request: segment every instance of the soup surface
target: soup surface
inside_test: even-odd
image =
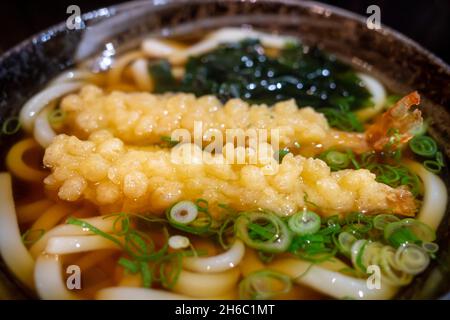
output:
[[[245,29],[224,29],[216,30],[195,42],[148,38],[136,50],[114,55],[115,49],[107,44],[102,55],[60,75],[22,107],[21,114],[2,123],[2,135],[17,136],[4,159],[8,171],[0,174],[0,254],[12,273],[42,299],[319,299],[324,298],[389,299],[426,269],[438,250],[435,233],[447,206],[447,191],[439,175],[445,166],[443,155],[429,134],[420,110],[420,95],[415,91],[403,97],[387,92],[380,80],[340,62],[334,56],[301,44],[297,39]]]

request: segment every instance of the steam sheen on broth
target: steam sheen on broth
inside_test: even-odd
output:
[[[447,207],[447,190],[439,175],[445,163],[436,143],[427,133],[420,110],[420,96],[416,91],[402,97],[387,93],[382,83],[370,75],[356,71],[317,49],[304,46],[293,38],[245,29],[226,28],[215,31],[194,43],[146,38],[138,49],[117,56],[107,71],[93,73],[85,65],[63,73],[24,105],[18,118],[8,119],[3,125],[3,134],[18,134],[5,159],[7,172],[0,173],[0,254],[11,272],[42,299],[317,299],[326,298],[389,299],[426,269],[438,250],[435,232]],[[270,138],[252,145],[248,140],[226,140],[229,130],[247,130],[264,129]],[[366,280],[377,266],[381,276],[379,288],[374,288]],[[190,152],[190,162],[175,162],[173,156]],[[203,125],[200,142],[195,140],[197,123]],[[80,288],[70,276],[79,271],[81,275]],[[231,156],[244,158],[243,163],[229,162]],[[209,147],[211,140],[216,144],[212,152]]]

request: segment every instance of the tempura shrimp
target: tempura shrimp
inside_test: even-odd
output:
[[[397,103],[382,114],[362,133],[347,132],[335,130],[330,130],[324,144],[321,149],[325,150],[330,148],[351,150],[358,154],[373,150],[378,152],[383,151],[392,151],[398,149],[414,137],[414,134],[423,126],[423,118],[419,109],[411,109],[412,106],[420,103],[420,95],[415,91],[400,99]]]

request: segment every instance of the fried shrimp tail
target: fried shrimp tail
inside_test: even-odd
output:
[[[366,140],[370,147],[377,151],[381,151],[387,148],[392,150],[397,149],[402,145],[406,143],[413,137],[415,132],[423,126],[423,119],[420,110],[416,109],[412,110],[411,107],[420,103],[420,97],[416,90],[401,99],[392,107],[380,116],[365,132]]]

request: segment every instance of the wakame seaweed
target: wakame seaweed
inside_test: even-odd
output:
[[[179,85],[175,84],[166,65],[154,68],[156,72],[149,71],[161,81],[156,88],[156,92],[163,92],[169,90],[176,91],[191,92],[198,96],[209,94],[215,94],[223,103],[232,98],[240,98],[250,103],[264,103],[271,105],[277,102],[294,98],[299,106],[311,106],[319,110],[337,110],[333,112],[324,112],[327,118],[331,117],[337,122],[333,126],[342,130],[353,131],[362,131],[362,126],[351,111],[370,105],[370,94],[350,67],[338,62],[334,56],[324,54],[317,48],[303,46],[294,42],[288,45],[275,57],[267,56],[258,40],[248,39],[241,42],[223,44],[214,50],[202,55],[189,58],[185,67],[185,74]],[[335,117],[346,120],[339,122]]]

